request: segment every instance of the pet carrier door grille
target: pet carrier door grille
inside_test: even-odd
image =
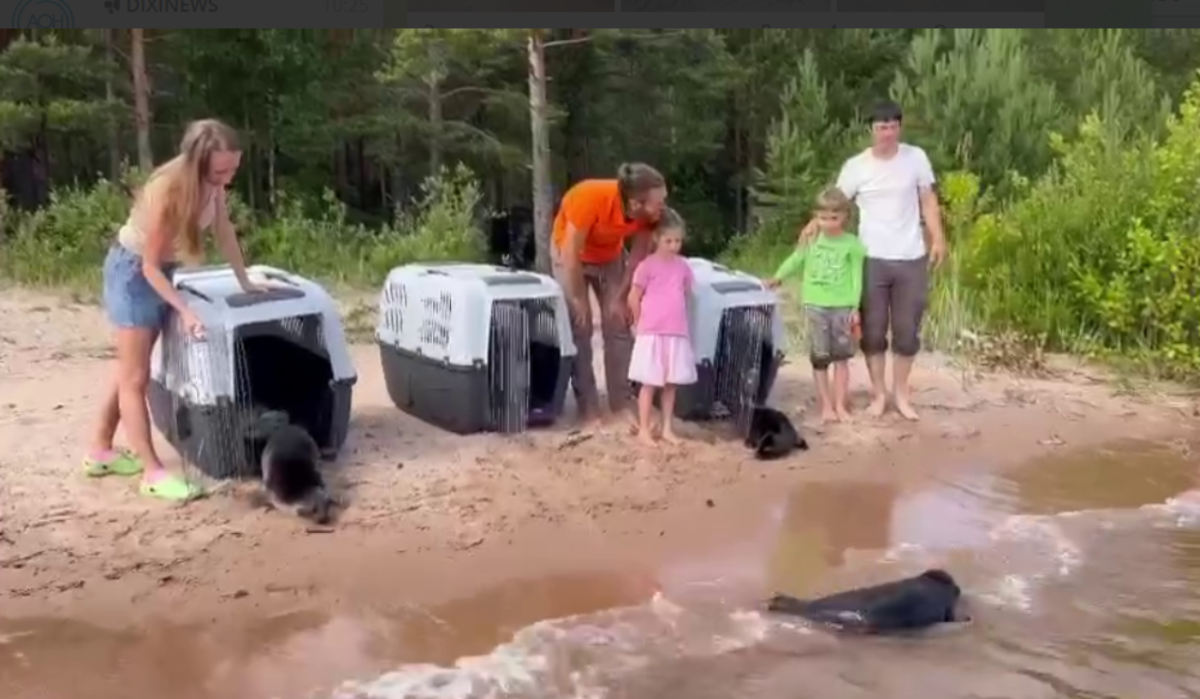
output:
[[[763,345],[770,346],[772,339],[772,306],[763,305],[731,308],[724,311],[720,327],[717,353],[715,357],[715,398],[728,413],[741,433],[748,432],[753,409],[760,399],[765,360],[769,360]]]
[[[183,385],[214,385],[216,376],[232,376],[234,392],[232,396],[222,396],[209,418],[210,428],[202,437],[194,459],[225,464],[233,476],[246,477],[256,472],[259,445],[255,444],[257,427],[264,412],[279,412],[278,407],[260,404],[255,391],[255,381],[246,344],[248,338],[274,335],[295,343],[312,352],[327,356],[323,318],[314,314],[254,323],[252,332],[245,326],[231,330],[211,328],[203,341],[189,340],[181,327],[173,329],[163,345],[164,357],[169,373]],[[172,391],[174,419],[172,439],[190,439],[193,431],[184,395]],[[205,361],[188,361],[189,353],[199,353]]]
[[[531,344],[536,342],[556,346],[558,330],[554,305],[547,300],[504,300],[493,302],[488,362],[489,410],[490,418],[495,430],[502,433],[518,433],[528,429],[532,387]]]
[[[528,407],[530,382],[530,319],[519,301],[497,301],[493,303],[488,364],[490,415],[495,430],[504,433],[514,433],[524,431],[528,424]]]

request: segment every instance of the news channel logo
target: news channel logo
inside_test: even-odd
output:
[[[69,4],[63,0],[19,0],[13,12],[11,27],[19,29],[56,29],[75,28],[75,23],[73,13]]]

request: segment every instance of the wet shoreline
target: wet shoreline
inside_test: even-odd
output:
[[[243,567],[208,571],[203,556],[172,571],[184,583],[203,571],[211,582],[200,586],[155,579],[153,570],[135,574],[142,587],[125,584],[68,590],[52,605],[6,601],[0,628],[0,648],[18,646],[29,629],[50,637],[57,653],[71,651],[71,666],[83,672],[93,661],[96,678],[112,671],[111,695],[98,680],[91,697],[150,698],[172,689],[181,674],[193,674],[194,697],[206,699],[246,690],[245,683],[259,683],[247,699],[271,688],[312,688],[388,670],[401,654],[407,662],[449,663],[458,656],[484,653],[533,622],[646,602],[658,589],[682,590],[707,580],[734,590],[739,574],[770,556],[786,493],[809,484],[830,483],[834,488],[815,498],[833,501],[835,510],[878,509],[863,493],[886,491],[892,499],[971,472],[1004,473],[1035,458],[1060,459],[1124,433],[1121,420],[1078,422],[1047,429],[1034,415],[1012,415],[1004,434],[971,433],[937,456],[916,436],[893,447],[852,457],[834,467],[806,469],[802,459],[788,466],[762,464],[758,476],[717,489],[701,488],[680,495],[666,511],[595,518],[589,528],[548,525],[525,528],[509,541],[484,543],[465,551],[423,550],[418,540],[370,539],[348,546],[335,540],[339,533],[309,536],[314,549],[302,552],[287,569],[272,561],[261,578],[272,580],[256,590],[243,587],[257,550],[273,546],[270,536],[250,547],[238,538],[217,542],[209,552],[217,561],[235,557],[220,546],[242,547]],[[238,653],[250,657],[260,649],[277,650],[253,681],[227,668],[224,680],[216,667],[238,667]],[[4,696],[58,699],[45,674],[4,690]],[[1189,449],[1177,430],[1164,429],[1146,450],[1185,454]],[[144,667],[131,658],[166,651],[189,660]],[[857,484],[850,500],[837,504],[837,483]],[[1177,474],[1171,487],[1183,491],[1192,481],[1192,472]],[[849,549],[874,549],[879,539],[867,537]],[[816,566],[827,571],[847,562],[835,557]],[[114,657],[127,659],[116,673],[102,659]],[[822,573],[803,573],[820,587]],[[395,628],[407,629],[397,647]],[[819,510],[810,502],[798,510]]]
[[[816,460],[806,454],[786,463],[751,463],[741,478],[715,487],[709,482],[680,488],[667,507],[639,513],[600,514],[582,523],[532,522],[507,537],[486,539],[457,547],[444,545],[445,532],[378,529],[314,534],[296,540],[292,532],[268,531],[252,536],[240,533],[220,537],[197,554],[161,566],[136,564],[119,576],[76,584],[68,574],[54,595],[20,595],[20,587],[5,600],[0,618],[65,617],[116,629],[152,622],[217,622],[228,616],[281,614],[308,609],[371,609],[392,612],[413,604],[438,604],[465,597],[508,580],[600,570],[651,569],[669,561],[693,559],[741,542],[763,530],[764,512],[790,488],[812,479],[866,479],[887,483],[904,490],[971,466],[1003,470],[1034,458],[1127,437],[1167,444],[1189,437],[1174,424],[1151,430],[1118,417],[1049,425],[1033,411],[1012,409],[1003,415],[1004,429],[993,434],[964,425],[964,436],[944,443],[948,448],[935,453],[919,434],[889,447],[848,454],[842,459],[818,451]]]

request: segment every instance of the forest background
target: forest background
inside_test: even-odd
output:
[[[22,285],[96,290],[103,253],[128,208],[129,193],[149,167],[171,156],[184,124],[194,118],[218,117],[240,129],[247,150],[235,188],[235,218],[250,259],[338,284],[375,289],[395,265],[420,260],[482,260],[523,251],[525,239],[544,265],[549,220],[560,194],[575,180],[611,176],[623,161],[651,162],[669,177],[672,203],[690,222],[686,252],[766,275],[794,243],[814,195],[868,139],[862,113],[877,99],[892,97],[905,108],[905,139],[926,148],[937,171],[952,258],[936,277],[927,339],[936,348],[973,351],[993,362],[1033,366],[1049,350],[1113,359],[1165,378],[1200,380],[1200,30],[586,30],[74,30],[35,32],[0,30],[0,279]]]

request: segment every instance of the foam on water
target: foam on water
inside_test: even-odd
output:
[[[482,656],[462,658],[451,667],[422,664],[406,665],[369,682],[347,682],[334,695],[334,699],[600,699],[622,678],[657,663],[683,658],[711,657],[755,646],[774,634],[815,635],[812,629],[794,620],[781,619],[748,610],[691,609],[659,594],[646,604],[568,618],[538,622],[517,632],[511,641]],[[1088,537],[1102,536],[1105,530],[1126,525],[1185,528],[1200,526],[1200,498],[1184,495],[1131,510],[1081,510],[1048,515],[1010,515],[990,531],[986,552],[994,578],[967,587],[970,599],[1026,613],[1034,608],[1038,587],[1051,579],[1070,576],[1082,566]],[[903,543],[886,550],[878,561],[915,569],[939,564],[935,553],[910,543]]]
[[[785,628],[757,612],[741,610],[717,616],[697,613],[673,602],[659,593],[648,604],[536,623],[517,632],[512,640],[484,656],[461,658],[452,668],[424,664],[404,666],[367,683],[347,683],[334,694],[335,699],[493,699],[519,697],[523,699],[603,699],[606,685],[657,661],[686,657],[707,657],[746,648],[763,640],[772,627]]]

